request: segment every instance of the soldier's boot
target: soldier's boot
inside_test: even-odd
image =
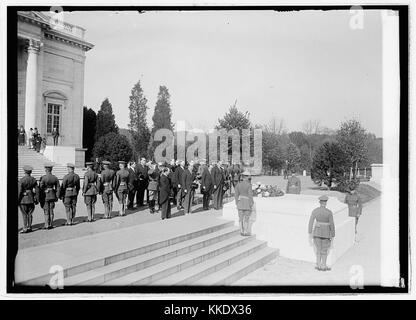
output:
[[[110,220],[111,216],[113,207],[113,203],[114,202],[110,201],[109,206],[109,215],[108,217]]]
[[[322,257],[322,270],[327,271],[331,270],[331,268],[329,268],[326,264],[327,258],[327,254],[323,254]]]
[[[94,203],[91,207],[91,221],[94,221],[95,207]]]
[[[32,225],[33,217],[32,213],[29,213],[28,216],[28,231],[31,231],[32,229]]]
[[[240,230],[240,234],[243,235],[244,235],[244,227],[243,220],[240,220],[239,222]]]
[[[71,225],[75,223],[74,222],[76,214],[76,205],[74,205],[72,206],[71,219]]]
[[[28,227],[28,214],[22,210],[23,226],[22,231],[21,229],[20,233],[26,233],[28,228],[27,225]]]
[[[54,212],[52,208],[50,211],[50,213],[49,228],[53,228]]]
[[[66,216],[67,220],[65,224],[66,225],[70,225],[71,223],[71,207],[65,207]]]
[[[321,255],[320,253],[317,253],[316,257],[317,256],[315,269],[320,270],[321,270]]]
[[[49,214],[49,210],[45,209],[44,212],[44,218],[45,220],[44,229],[48,229],[49,227],[49,219],[50,221]]]

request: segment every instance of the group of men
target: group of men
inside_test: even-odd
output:
[[[119,216],[124,216],[127,209],[133,209],[135,203],[138,208],[144,206],[144,199],[146,194],[146,203],[151,213],[161,210],[161,219],[171,218],[171,202],[186,214],[191,213],[195,192],[199,187],[203,200],[203,210],[208,210],[212,198],[214,210],[220,210],[223,205],[224,195],[237,185],[242,173],[239,165],[230,165],[224,164],[220,161],[208,164],[204,161],[197,162],[191,161],[187,164],[182,160],[173,160],[169,163],[155,163],[142,158],[138,164],[132,162],[118,161],[118,171],[111,169],[111,161],[102,161],[99,167],[93,162],[86,162],[87,169],[82,187],[80,177],[74,172],[75,164],[67,163],[68,174],[64,176],[60,184],[56,176],[52,174],[53,164],[45,164],[45,175],[40,178],[39,182],[31,176],[33,168],[29,166],[24,167],[25,176],[19,181],[18,204],[23,217],[23,226],[22,233],[30,232],[32,224],[32,215],[36,205],[39,204],[44,211],[45,224],[44,229],[53,229],[53,224],[55,204],[59,199],[63,201],[66,213],[66,225],[73,225],[76,214],[77,200],[80,191],[82,193],[87,210],[88,222],[94,222],[95,208],[97,196],[101,194],[104,207],[104,219],[111,218],[114,193],[119,203]]]

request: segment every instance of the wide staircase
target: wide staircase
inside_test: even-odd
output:
[[[127,286],[132,285],[139,286],[210,285],[229,285],[251,272],[263,266],[278,255],[278,250],[267,247],[267,242],[258,240],[253,236],[241,236],[238,229],[233,222],[217,218],[210,212],[204,212],[112,231],[38,247],[19,250],[16,265],[16,283],[24,285],[47,285],[51,276],[49,272],[51,265],[64,266],[64,286]]]
[[[18,177],[19,179],[24,176],[23,166],[28,165],[33,166],[32,176],[38,179],[45,174],[44,163],[52,163],[49,159],[41,154],[31,149],[29,149],[25,146],[18,146]],[[54,163],[53,174],[60,180],[69,172],[65,164],[60,164]],[[84,177],[85,170],[81,168],[75,168],[75,172],[82,178]]]

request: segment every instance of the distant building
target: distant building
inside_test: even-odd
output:
[[[84,40],[85,29],[53,18],[48,12],[26,11],[18,11],[18,18],[18,120],[18,125],[23,125],[27,133],[32,128],[37,127],[40,134],[47,136],[47,144],[52,145],[52,138],[51,133],[54,127],[58,128],[60,135],[58,145],[68,147],[65,152],[72,155],[67,160],[75,159],[81,166],[85,150],[82,146],[83,111],[84,87],[84,73],[85,53],[94,46]]]

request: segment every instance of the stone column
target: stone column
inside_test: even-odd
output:
[[[25,128],[28,139],[29,138],[30,128],[36,128],[36,119],[37,83],[37,68],[39,51],[40,43],[30,38],[27,45],[27,51],[28,55],[27,60],[26,81],[25,100]]]

